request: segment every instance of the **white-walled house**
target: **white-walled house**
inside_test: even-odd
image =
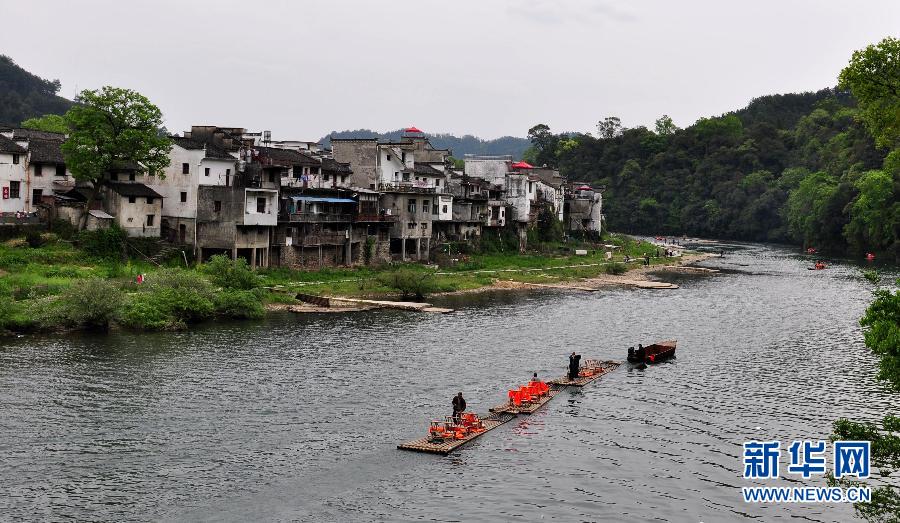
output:
[[[237,167],[237,158],[223,149],[216,146],[188,138],[172,137],[173,146],[169,154],[171,163],[164,171],[165,176],[148,179],[148,184],[163,197],[163,207],[161,213],[160,231],[163,238],[175,243],[194,245],[196,241],[196,222],[200,186],[228,186],[232,185]]]
[[[28,154],[27,179],[28,184],[26,210],[34,210],[48,201],[52,203],[54,195],[68,191],[75,186],[75,180],[67,169],[61,148],[63,139],[49,139],[33,137],[28,140],[27,145]]]
[[[163,204],[163,199],[161,195],[143,183],[131,182],[109,182],[101,188],[101,192],[105,212],[112,216],[114,221],[131,237],[159,237],[161,228],[161,216]]]
[[[0,213],[26,212],[26,184],[27,174],[26,170],[27,150],[7,136],[0,134],[0,192]]]

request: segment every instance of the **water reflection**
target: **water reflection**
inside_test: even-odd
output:
[[[311,316],[276,315],[257,323],[209,326],[185,333],[82,335],[8,340],[0,350],[0,453],[2,457],[0,511],[9,518],[370,521],[377,520],[495,521],[508,519],[721,521],[741,518],[801,517],[813,521],[853,520],[850,507],[825,505],[757,507],[740,502],[740,444],[751,438],[825,438],[837,416],[879,418],[892,399],[874,383],[874,362],[861,343],[858,320],[871,294],[856,265],[832,264],[827,271],[806,271],[807,259],[783,248],[734,244],[725,246],[727,256],[704,263],[722,273],[664,275],[682,287],[672,291],[605,289],[597,293],[511,292],[441,297],[440,304],[459,309],[450,315],[427,315],[397,311]],[[398,452],[394,445],[425,430],[428,420],[450,414],[450,397],[462,389],[471,407],[481,411],[503,400],[506,389],[537,372],[543,377],[563,374],[570,350],[602,359],[624,359],[626,347],[668,338],[678,338],[678,359],[643,370],[620,369],[585,389],[561,394],[536,415],[509,423],[448,458]]]

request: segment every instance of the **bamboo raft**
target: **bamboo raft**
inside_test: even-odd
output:
[[[515,413],[499,412],[480,417],[483,423],[484,431],[468,435],[463,439],[438,442],[430,442],[428,436],[414,440],[399,444],[397,448],[402,450],[415,451],[435,454],[446,455],[493,429],[498,427],[510,421],[516,417]]]
[[[521,414],[530,414],[536,412],[561,392],[565,388],[570,386],[581,387],[598,379],[620,366],[621,362],[588,360],[582,369],[590,369],[594,371],[591,376],[584,376],[574,380],[569,380],[565,377],[547,382],[550,387],[549,393],[538,401],[524,405],[515,406],[511,403],[505,403],[489,409],[491,414],[478,417],[482,420],[483,431],[467,435],[465,438],[432,442],[428,436],[399,444],[396,448],[403,450],[437,454],[446,456],[457,449],[488,432],[512,420]]]
[[[560,392],[561,389],[555,388],[551,388],[547,395],[543,397],[538,401],[533,403],[524,404],[516,406],[509,402],[488,409],[493,413],[502,413],[504,412],[514,414],[532,414],[541,408]]]
[[[600,362],[596,362],[596,365],[586,365],[581,369],[588,368],[596,370],[591,376],[580,376],[574,380],[571,380],[566,376],[549,381],[548,383],[559,388],[570,387],[582,387],[596,380],[614,370],[620,366],[622,362],[612,361],[604,361]]]

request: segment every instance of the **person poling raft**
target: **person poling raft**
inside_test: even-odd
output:
[[[822,270],[828,267],[827,266],[823,261],[820,260],[815,263],[814,267],[808,267],[808,270]]]

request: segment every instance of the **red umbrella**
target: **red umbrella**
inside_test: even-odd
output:
[[[424,132],[414,126],[405,129],[404,132],[408,134],[416,133],[420,134]]]
[[[591,191],[593,190],[592,187],[585,185],[583,185],[579,187],[575,190],[584,191]]]
[[[522,161],[511,164],[511,168],[516,169],[533,169],[533,166],[523,161]]]

